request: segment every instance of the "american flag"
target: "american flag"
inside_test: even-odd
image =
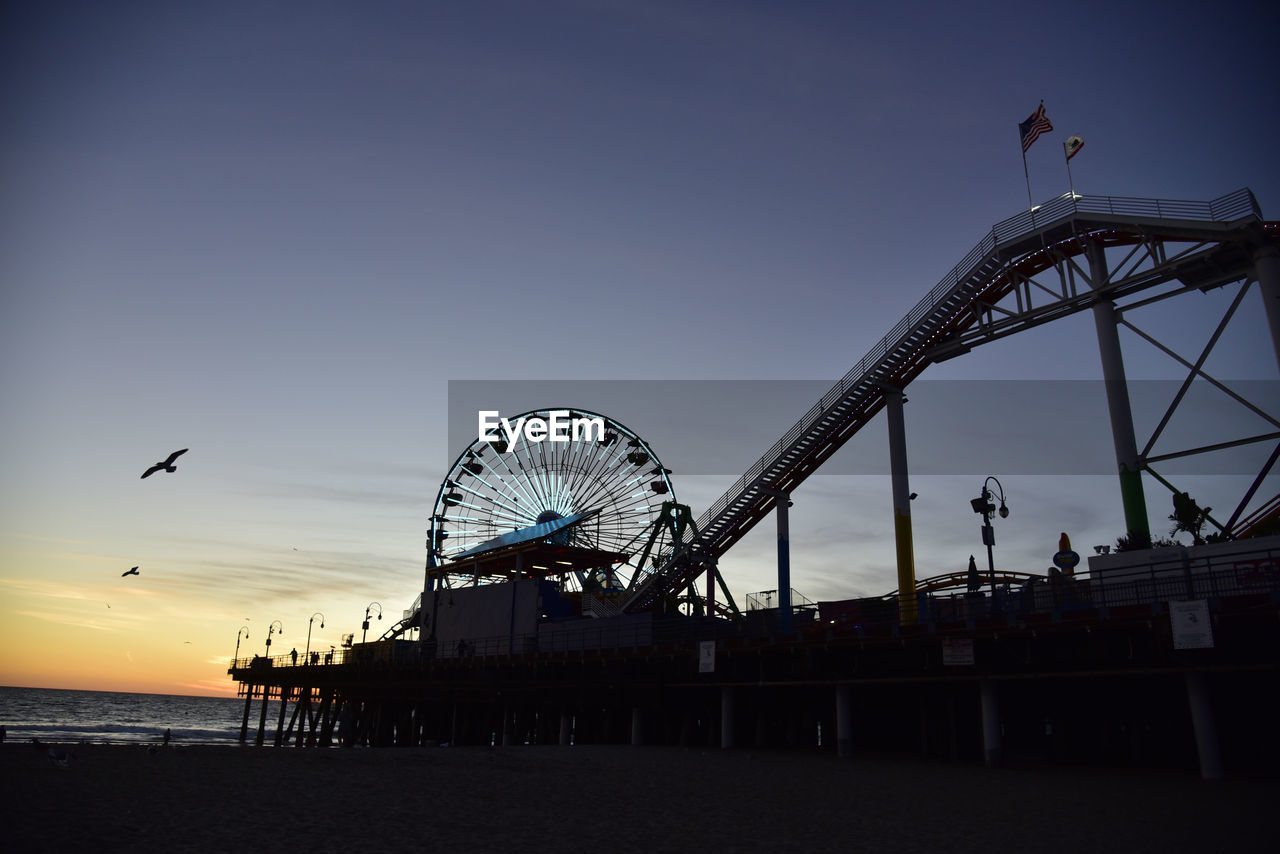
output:
[[[1042,102],[1035,112],[1030,115],[1027,120],[1019,124],[1019,129],[1023,153],[1029,149],[1041,133],[1052,131],[1053,127],[1045,113],[1045,109]]]

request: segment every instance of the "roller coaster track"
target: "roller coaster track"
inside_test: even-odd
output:
[[[1257,250],[1280,243],[1280,223],[1265,222],[1251,190],[1243,189],[1208,202],[1069,195],[1000,222],[697,521],[697,532],[621,604],[624,611],[641,611],[685,587],[774,509],[780,493],[790,493],[885,407],[887,390],[904,388],[931,364],[961,354],[976,346],[1087,308],[1177,280],[1182,284],[1175,292],[1216,288],[1249,276]],[[1103,281],[1091,282],[1089,265],[1080,261],[1091,245],[1120,248],[1123,256]],[[1034,277],[1055,272],[1057,281],[1049,287]]]

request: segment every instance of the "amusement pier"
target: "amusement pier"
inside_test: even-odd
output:
[[[1280,690],[1280,500],[1263,489],[1280,454],[1280,402],[1274,388],[1253,400],[1203,368],[1247,293],[1259,289],[1273,349],[1257,363],[1280,365],[1280,223],[1265,220],[1250,190],[1243,189],[1205,203],[1067,194],[999,223],[700,517],[679,501],[671,474],[645,439],[604,413],[553,406],[518,416],[531,424],[567,418],[588,428],[571,442],[514,442],[500,429],[464,448],[442,483],[429,521],[423,592],[382,634],[370,639],[371,602],[360,638],[329,651],[233,659],[229,672],[245,700],[241,741],[282,746],[565,745],[595,743],[824,750],[839,758],[902,753],[995,765],[1018,762],[1114,764],[1196,770],[1206,779],[1274,771],[1280,752],[1274,717]],[[914,566],[908,434],[902,412],[907,388],[932,364],[1080,311],[1093,314],[1123,511],[1123,542],[1082,557],[1064,534],[1050,571],[1036,573],[996,569],[991,553],[999,520],[1008,514],[1001,482],[988,476],[971,501],[986,552],[965,571],[918,580]],[[812,602],[792,588],[788,531],[791,493],[884,409],[888,430],[898,588],[879,597]],[[1193,383],[1212,385],[1267,425],[1257,436],[1229,435],[1174,452],[1152,450]],[[1119,332],[1123,325],[1182,364],[1186,380],[1150,437],[1135,429]],[[1248,446],[1264,449],[1265,460],[1233,507],[1202,508],[1168,471],[1168,461]],[[1232,296],[1204,351],[1186,355],[1134,325],[1146,307],[1222,289]],[[777,531],[777,586],[736,601],[719,569],[721,559],[754,525],[772,519]],[[1159,546],[1148,523],[1148,508],[1171,506],[1191,546]]]

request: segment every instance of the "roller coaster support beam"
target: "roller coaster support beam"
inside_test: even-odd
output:
[[[674,502],[663,502],[660,514],[651,526],[649,534],[636,565],[639,569],[648,566],[650,557],[663,532],[667,532],[671,538],[671,547],[673,555],[681,549],[686,541],[686,531],[692,531],[694,538],[699,531],[688,506]]]
[[[1139,456],[1118,331],[1118,318],[1113,301],[1104,298],[1093,305],[1093,311],[1119,474],[1123,509],[1129,542],[1150,544],[1151,536],[1141,476],[1143,466]],[[1088,248],[1091,286],[1096,290],[1104,289],[1109,275],[1103,245],[1093,241]]]
[[[1258,249],[1254,256],[1254,270],[1260,286],[1266,316],[1278,365],[1280,367],[1280,250],[1273,244]]]
[[[886,387],[886,409],[888,426],[898,581],[899,619],[901,624],[915,624],[917,620],[913,549],[913,538],[910,514],[910,498],[903,405],[907,400],[901,389]]]
[[[775,497],[777,512],[778,595],[779,599],[779,632],[784,635],[790,635],[792,630],[792,613],[789,556],[789,508],[792,504],[789,492],[769,489],[762,490]]]
[[[742,616],[730,591],[719,572],[716,564],[712,562],[708,574],[708,601],[709,605],[708,616],[714,616],[715,613],[713,591],[711,587],[712,578],[717,583],[736,622],[742,623]]]
[[[714,562],[708,569],[705,580],[706,590],[705,596],[707,615],[712,617],[715,613],[715,602],[716,593],[715,586],[718,573]]]

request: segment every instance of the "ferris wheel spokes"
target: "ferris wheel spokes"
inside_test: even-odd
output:
[[[532,441],[526,437],[517,443],[476,441],[459,456],[438,494],[432,525],[433,566],[445,567],[450,559],[506,533],[585,512],[595,517],[571,524],[565,535],[566,544],[593,550],[599,561],[608,553],[618,556],[607,565],[588,570],[580,564],[570,569],[538,568],[571,584],[592,584],[593,577],[610,586],[627,583],[627,576],[641,571],[626,562],[639,536],[656,519],[662,502],[657,497],[670,498],[669,470],[662,467],[651,450],[635,433],[605,416],[596,416],[603,422],[603,432],[573,441]],[[456,573],[474,583],[475,566],[470,572],[459,565]],[[523,415],[544,417],[554,410],[540,410]],[[509,569],[483,580],[500,580]],[[437,574],[450,575],[450,569],[440,568]],[[591,414],[571,409],[573,416]]]

